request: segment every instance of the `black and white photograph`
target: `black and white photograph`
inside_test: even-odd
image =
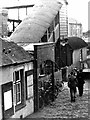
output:
[[[0,0],[0,120],[90,120],[90,21],[90,0]]]

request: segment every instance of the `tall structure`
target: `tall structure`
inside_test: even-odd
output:
[[[0,12],[0,36],[2,37],[6,37],[7,35],[7,23],[8,15],[8,11],[4,9],[1,9]]]
[[[60,1],[62,4],[62,6],[60,10],[60,39],[63,39],[68,37],[68,16],[67,7],[68,3],[67,0],[60,0]]]
[[[75,36],[78,37],[82,37],[82,24],[76,20],[72,18],[69,18],[68,25],[68,36],[71,37]]]

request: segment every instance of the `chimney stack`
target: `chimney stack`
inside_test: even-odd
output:
[[[8,28],[7,24],[8,16],[8,11],[5,9],[0,9],[0,36],[4,38],[5,37],[7,37],[8,33],[7,28]]]

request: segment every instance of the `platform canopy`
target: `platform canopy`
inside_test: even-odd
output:
[[[22,21],[17,27],[10,37],[10,40],[15,42],[18,43],[35,43],[39,42],[42,37],[45,33],[47,29],[50,25],[54,19],[60,9],[62,5],[60,1],[58,0],[39,0],[35,3],[34,7],[31,8],[29,16],[28,14],[27,17],[23,20]]]

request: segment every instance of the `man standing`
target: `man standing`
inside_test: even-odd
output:
[[[75,98],[76,90],[76,78],[73,73],[72,71],[71,73],[68,78],[69,78],[68,85],[68,86],[70,89],[71,102],[75,102]]]
[[[77,73],[78,86],[79,96],[82,96],[83,94],[83,88],[84,82],[85,84],[83,73],[81,68],[78,74]]]

